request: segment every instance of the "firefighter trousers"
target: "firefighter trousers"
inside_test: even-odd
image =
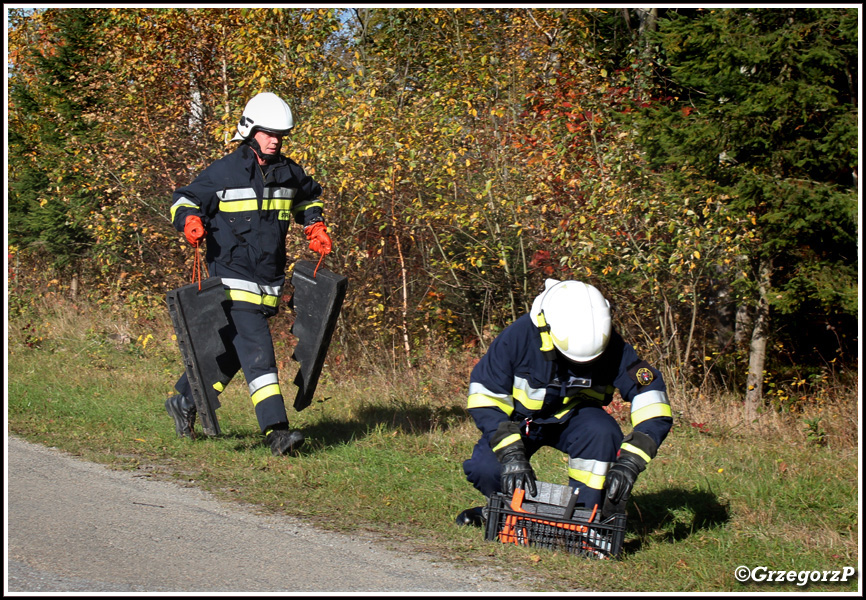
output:
[[[578,502],[591,509],[595,505],[602,506],[604,482],[607,471],[615,462],[623,437],[622,431],[614,418],[598,404],[588,403],[577,408],[565,422],[538,424],[533,422],[529,424],[529,433],[522,435],[528,458],[544,446],[552,447],[563,452],[569,457],[568,466],[569,484],[572,488],[579,489]],[[476,443],[471,457],[462,464],[468,481],[486,497],[501,492],[501,466],[489,443],[490,433]]]
[[[263,433],[276,427],[288,427],[288,419],[279,383],[275,352],[268,319],[272,314],[257,308],[238,307],[245,303],[229,302],[227,309],[228,324],[220,334],[226,350],[224,354],[215,358],[222,374],[220,381],[211,383],[221,393],[241,368],[246,379],[260,429]],[[192,399],[191,387],[185,372],[174,387],[178,392]]]

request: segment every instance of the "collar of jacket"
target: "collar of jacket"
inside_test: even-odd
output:
[[[249,176],[251,181],[255,181],[255,175],[260,171],[265,183],[281,179],[275,176],[277,170],[285,168],[289,165],[289,161],[285,155],[280,154],[278,160],[273,163],[262,166],[258,164],[258,158],[254,150],[246,144],[241,144],[236,151],[240,153],[240,156]]]

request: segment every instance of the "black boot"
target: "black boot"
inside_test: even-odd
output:
[[[180,393],[166,400],[165,407],[169,415],[174,419],[176,432],[179,437],[193,437],[194,428],[197,412],[194,402]]]
[[[303,445],[305,438],[303,434],[298,430],[290,431],[286,429],[278,429],[270,432],[266,437],[266,443],[270,445],[273,456],[280,456],[290,454],[296,451]]]
[[[463,511],[456,517],[456,523],[461,526],[468,526],[483,527],[486,521],[486,507],[478,506],[479,507],[470,508]]]

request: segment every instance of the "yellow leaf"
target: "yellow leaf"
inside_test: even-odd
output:
[[[694,251],[693,256],[694,258],[699,259],[700,259],[701,256],[699,251]]]

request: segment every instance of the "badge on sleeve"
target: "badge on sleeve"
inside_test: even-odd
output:
[[[636,377],[639,384],[644,386],[649,384],[653,381],[654,377],[651,370],[647,368],[639,368],[636,373]]]
[[[647,361],[642,360],[630,366],[627,370],[631,378],[640,386],[646,386],[652,383],[655,378],[654,372]]]

